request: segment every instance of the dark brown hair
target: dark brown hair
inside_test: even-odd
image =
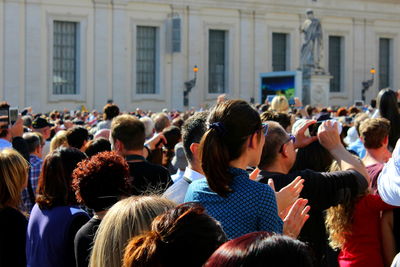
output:
[[[44,161],[38,183],[37,191],[38,195],[36,201],[40,208],[49,209],[56,206],[73,205],[77,204],[74,193],[72,189],[72,172],[80,161],[86,158],[85,154],[74,148],[61,148],[53,152],[46,157]]]
[[[366,120],[361,123],[359,128],[360,136],[363,139],[365,148],[374,149],[380,148],[382,145],[382,143],[387,136],[389,136],[390,130],[390,121],[384,118],[372,118]]]
[[[208,119],[209,129],[204,135],[201,141],[200,145],[202,168],[206,176],[209,188],[221,196],[226,197],[228,193],[232,191],[230,187],[233,176],[228,172],[229,162],[240,157],[243,151],[247,138],[257,131],[261,129],[261,120],[257,111],[250,106],[247,102],[240,100],[228,100],[218,104],[213,108]]]
[[[76,197],[79,203],[86,205],[87,207],[96,211],[101,211],[107,209],[120,200],[122,196],[130,196],[131,184],[128,165],[124,158],[120,156],[115,152],[106,151],[97,154],[90,158],[80,162],[73,172],[73,187],[76,193]]]
[[[104,120],[111,120],[115,117],[118,116],[120,111],[118,106],[114,104],[107,104],[103,109],[103,116]]]
[[[111,126],[111,136],[114,141],[117,140],[121,141],[127,150],[136,150],[143,149],[145,140],[145,128],[143,122],[136,117],[131,115],[120,115],[113,119]]]
[[[123,267],[129,267],[133,266],[137,267],[154,266],[187,266],[200,267],[218,247],[227,240],[226,236],[218,222],[205,213],[204,208],[198,204],[194,203],[184,203],[175,208],[168,211],[154,219],[151,232],[133,238],[126,247],[123,263]]]

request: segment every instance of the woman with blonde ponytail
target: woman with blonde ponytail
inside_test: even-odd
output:
[[[94,267],[120,267],[122,264],[122,259],[125,247],[128,241],[133,237],[144,233],[150,230],[152,220],[160,214],[171,208],[175,207],[175,203],[167,199],[156,196],[132,196],[118,202],[110,208],[100,224],[95,236],[94,243],[89,266]]]
[[[184,203],[168,211],[154,219],[152,224],[151,231],[139,236],[135,237],[131,240],[126,248],[123,263],[123,267],[145,267],[149,266],[156,267],[181,266],[200,267],[220,245],[227,241],[226,236],[219,223],[205,213],[204,208],[195,203]]]

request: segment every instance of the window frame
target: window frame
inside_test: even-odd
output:
[[[87,63],[86,56],[88,18],[85,16],[74,16],[53,14],[49,14],[47,20],[48,46],[48,50],[47,83],[49,102],[73,101],[86,102],[87,82]],[[54,21],[77,22],[77,28],[76,69],[76,94],[54,94],[53,89],[53,72],[54,40]]]
[[[229,78],[229,31],[224,29],[215,29],[211,28],[206,32],[208,32],[208,36],[207,37],[208,41],[207,58],[208,58],[207,63],[207,93],[210,95],[217,95],[230,93],[229,92],[228,88]],[[209,88],[210,80],[210,74],[209,70],[210,58],[210,46],[209,48],[210,40],[210,35],[211,31],[223,31],[224,33],[224,88],[223,92],[210,92],[210,86]]]
[[[128,45],[130,54],[129,55],[128,66],[132,67],[129,77],[128,88],[130,88],[130,92],[131,102],[144,101],[148,100],[155,101],[165,101],[165,90],[166,86],[164,82],[165,78],[165,72],[166,66],[165,67],[166,46],[166,26],[164,21],[152,20],[139,20],[132,18],[130,20],[130,42]],[[137,26],[153,27],[157,27],[156,39],[157,37],[156,44],[157,49],[156,54],[156,94],[138,94],[136,84],[136,68]]]

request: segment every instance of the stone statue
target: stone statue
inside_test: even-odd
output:
[[[310,68],[317,73],[324,73],[324,71],[320,64],[322,60],[323,52],[323,36],[321,24],[319,19],[315,18],[313,10],[308,9],[306,12],[307,18],[300,27],[300,31],[303,36],[303,41],[301,49],[301,56],[300,61],[301,69]]]

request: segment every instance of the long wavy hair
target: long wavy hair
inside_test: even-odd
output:
[[[333,207],[329,208],[326,213],[325,222],[326,227],[329,235],[329,244],[332,248],[337,249],[341,249],[346,241],[348,237],[352,232],[353,218],[355,207],[358,201],[369,193],[368,189],[367,191],[352,199],[347,199],[345,202]],[[340,171],[340,167],[336,161],[334,161],[331,166],[330,171]]]

